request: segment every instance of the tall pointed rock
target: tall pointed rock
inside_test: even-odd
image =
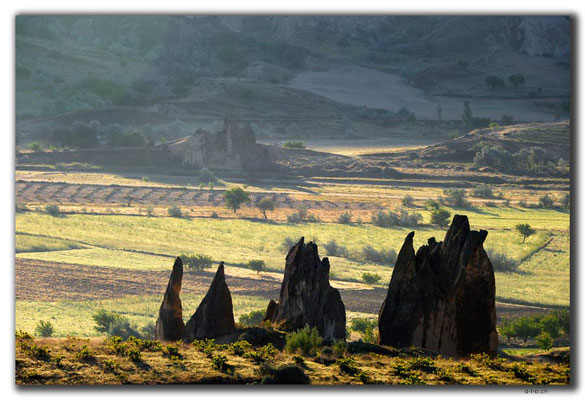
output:
[[[287,256],[283,282],[281,288],[279,301],[276,305],[271,303],[271,308],[277,306],[276,312],[272,309],[267,310],[267,315],[273,322],[280,323],[285,328],[290,330],[302,328],[306,325],[317,328],[324,340],[332,340],[345,338],[345,327],[346,321],[345,308],[338,290],[330,286],[329,279],[330,266],[328,258],[319,259],[317,244],[310,242],[305,245],[303,237],[290,250]]]
[[[209,289],[196,311],[187,323],[183,335],[184,340],[188,343],[192,342],[194,339],[213,338],[231,333],[235,330],[235,321],[234,321],[232,300],[230,292],[225,280],[224,263],[220,262],[218,269]]]
[[[495,303],[495,279],[492,265],[483,247],[487,231],[471,231],[467,217],[456,214],[443,242],[437,243],[433,237],[415,253],[413,245],[414,231],[407,236],[398,256],[386,297],[383,303],[378,317],[379,337],[380,344],[402,347],[414,346],[431,350],[447,356],[461,356],[476,353],[485,353],[495,356],[497,351],[497,341]]]
[[[182,316],[182,304],[179,296],[182,284],[183,268],[182,260],[177,256],[174,264],[163,300],[159,311],[159,315],[156,324],[155,335],[156,339],[164,341],[175,341],[181,339],[185,325]]]

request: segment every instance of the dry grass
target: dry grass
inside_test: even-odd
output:
[[[134,360],[122,351],[115,352],[111,343],[102,339],[69,339],[18,339],[16,345],[16,383],[20,385],[42,385],[49,384],[74,385],[163,384],[205,383],[235,384],[261,383],[268,371],[279,366],[295,364],[295,355],[280,351],[264,360],[269,364],[262,366],[244,354],[238,357],[226,346],[216,346],[213,350],[213,356],[222,355],[228,358],[224,371],[213,368],[211,359],[193,345],[176,344],[179,356],[173,356],[163,347],[157,347],[155,342],[152,347],[133,354]],[[564,364],[529,363],[499,359],[491,362],[479,356],[468,360],[456,360],[439,357],[428,357],[416,350],[400,351],[388,349],[394,356],[369,353],[334,356],[333,363],[321,364],[319,358],[304,358],[303,366],[299,366],[313,385],[355,385],[372,384],[405,385],[449,385],[453,384],[470,385],[528,385],[539,384],[564,385],[569,383],[569,367]],[[126,349],[137,349],[137,344],[125,343]],[[42,350],[45,345],[49,355],[42,356]]]

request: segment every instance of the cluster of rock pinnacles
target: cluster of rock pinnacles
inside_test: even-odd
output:
[[[497,349],[495,302],[495,280],[492,265],[483,247],[487,231],[471,231],[467,216],[456,215],[442,243],[432,238],[415,253],[413,245],[414,231],[408,234],[398,255],[386,297],[383,302],[378,316],[379,344],[397,347],[419,347],[447,356],[463,356],[475,353],[486,353],[495,357]],[[320,259],[316,243],[306,243],[302,237],[288,252],[279,301],[270,300],[264,319],[275,323],[283,330],[292,331],[306,326],[315,327],[326,341],[345,338],[346,321],[345,308],[338,290],[330,286],[329,279],[329,261],[327,257]],[[189,343],[195,339],[216,338],[236,331],[231,295],[225,280],[224,263],[220,263],[208,292],[186,325],[183,321],[180,296],[183,268],[181,258],[176,258],[156,323],[156,338],[165,341],[183,340]]]

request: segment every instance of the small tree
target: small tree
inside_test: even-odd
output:
[[[35,152],[39,152],[42,151],[42,146],[37,142],[32,142],[34,143],[30,143],[28,146],[29,149]]]
[[[554,204],[553,200],[547,193],[539,198],[539,204],[544,208],[552,208]]]
[[[177,206],[173,206],[169,208],[168,211],[169,216],[177,218],[182,218],[183,216],[181,209]]]
[[[240,187],[235,187],[231,189],[224,192],[224,198],[226,205],[226,207],[232,209],[235,214],[244,202],[245,203],[250,201],[249,193],[245,191]]]
[[[351,224],[352,218],[352,213],[349,211],[347,211],[342,214],[339,215],[338,219],[338,223],[343,224]]]
[[[60,215],[60,209],[58,205],[50,204],[45,206],[45,212],[50,215],[54,217],[56,217]]]
[[[448,211],[443,209],[436,209],[431,212],[431,224],[436,225],[437,225],[442,228],[443,228],[449,225],[449,219],[451,215],[452,214]]]
[[[213,183],[217,181],[217,178],[213,172],[207,168],[206,169],[205,167],[200,170],[199,174],[199,178],[200,182],[206,184]]]
[[[535,230],[528,224],[518,224],[517,226],[516,224],[516,229],[523,237],[523,242],[521,243],[524,243],[526,239],[535,233]]]
[[[247,263],[247,265],[248,267],[253,270],[257,272],[257,274],[258,274],[266,269],[266,265],[264,261],[262,260],[252,260]]]
[[[412,207],[414,204],[414,198],[410,195],[405,195],[402,199],[402,205],[406,207]]]
[[[266,213],[268,211],[274,211],[276,204],[274,199],[272,198],[266,197],[262,197],[256,204],[257,208],[261,211],[265,219],[268,219]]]
[[[110,327],[116,322],[121,322],[124,318],[120,315],[116,313],[107,311],[102,309],[100,309],[91,316],[95,323],[94,329],[98,332],[103,333],[108,333]]]
[[[468,207],[470,204],[467,199],[467,192],[463,189],[447,189],[443,191],[445,197],[440,197],[440,200],[443,204],[455,207]]]
[[[39,336],[44,337],[51,337],[54,332],[54,328],[51,322],[40,320],[35,329],[35,333]]]

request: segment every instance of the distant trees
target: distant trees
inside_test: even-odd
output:
[[[527,238],[531,236],[535,233],[535,230],[528,224],[517,224],[515,228],[521,234],[523,238],[523,242],[521,243],[524,243],[526,239]]]
[[[523,86],[525,82],[525,78],[523,74],[519,73],[515,74],[513,74],[508,77],[508,79],[515,89],[516,89],[520,86]]]
[[[276,207],[276,203],[274,199],[270,197],[263,197],[257,201],[256,206],[262,213],[265,219],[268,219],[266,212],[269,211],[274,211],[275,207]]]
[[[200,272],[207,268],[211,267],[213,262],[212,258],[206,255],[200,254],[192,254],[188,255],[186,254],[182,254],[178,257],[180,257],[182,261],[184,266],[189,269],[196,272]]]
[[[223,196],[225,201],[226,207],[232,209],[235,214],[243,203],[250,202],[250,198],[249,194],[240,187],[235,187],[226,191],[225,191]]]
[[[504,80],[496,76],[492,75],[488,75],[485,79],[485,84],[493,90],[497,88],[505,87],[505,83]]]
[[[412,213],[402,208],[395,212],[390,210],[385,213],[382,209],[376,214],[372,216],[371,222],[375,225],[381,227],[392,227],[396,226],[407,227],[413,227],[419,225],[419,224],[423,217],[420,213],[412,212]]]
[[[563,334],[569,336],[570,334],[570,315],[568,310],[555,310],[543,315],[539,314],[511,319],[503,319],[498,329],[500,334],[508,339],[508,341],[512,338],[518,338],[522,340],[526,343],[529,338],[534,338],[537,344],[544,350],[550,349],[554,344],[554,340]]]

